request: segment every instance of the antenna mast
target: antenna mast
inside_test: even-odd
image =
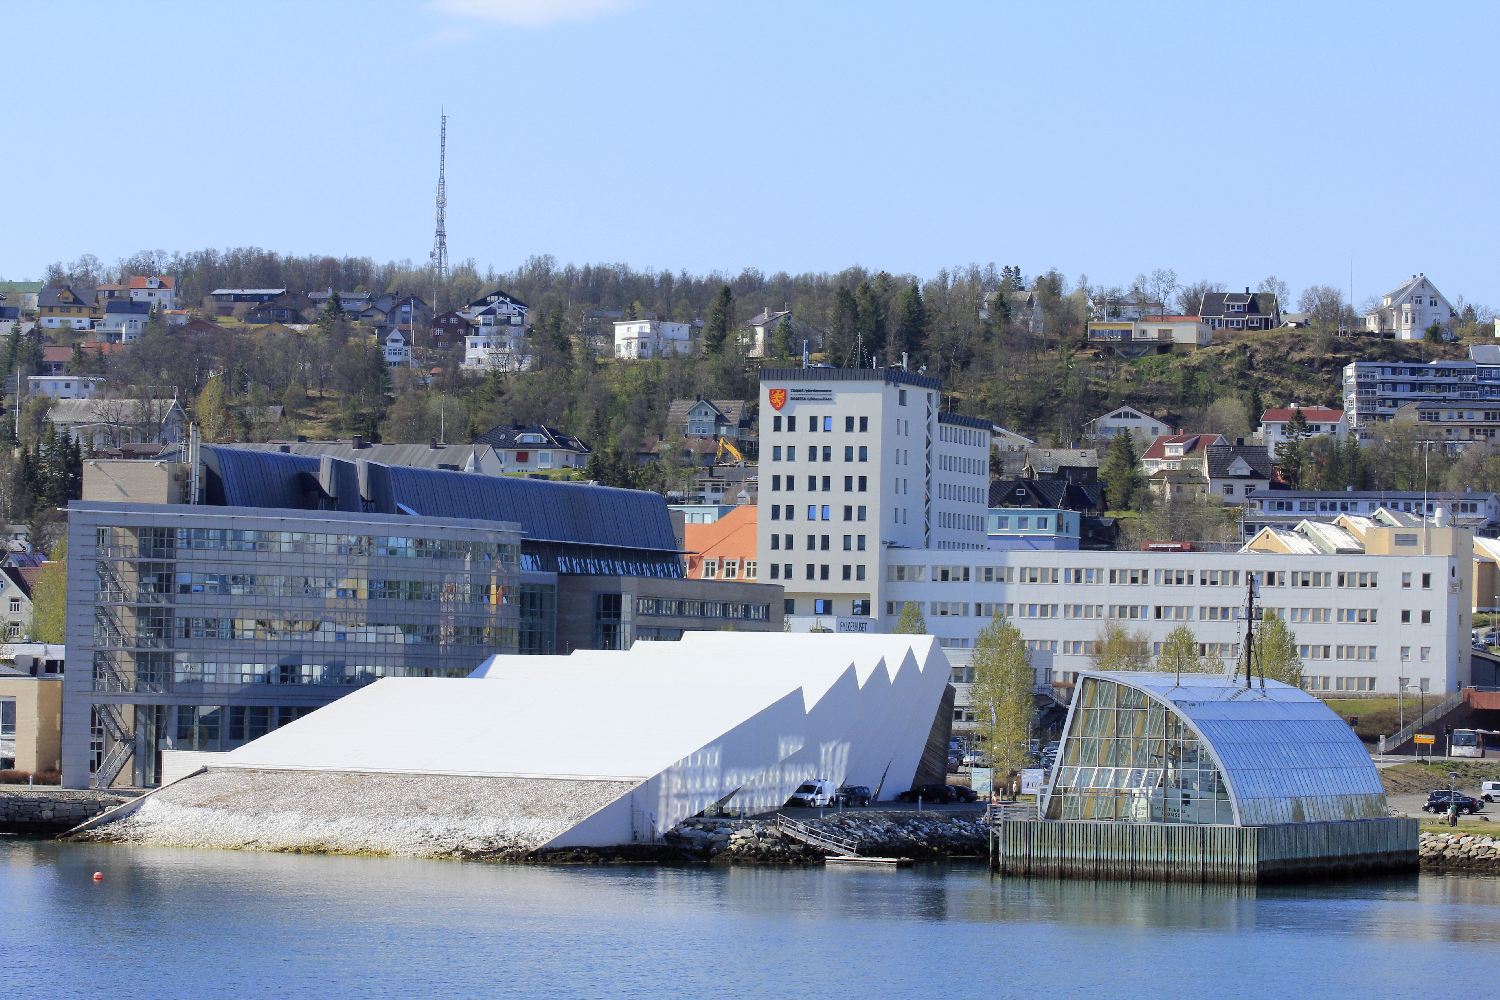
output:
[[[446,202],[445,168],[446,138],[446,113],[441,113],[440,126],[440,165],[436,191],[436,217],[434,243],[430,258],[434,270],[435,288],[440,291],[448,276],[448,254],[445,224]],[[435,292],[433,307],[435,311],[438,307],[438,296]]]

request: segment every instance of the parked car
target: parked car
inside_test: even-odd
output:
[[[870,806],[872,799],[872,791],[868,786],[858,785],[840,785],[835,793],[835,801],[839,804],[850,807],[857,806]]]
[[[801,784],[792,794],[786,802],[787,807],[820,807],[834,804],[837,790],[831,781],[824,779],[812,779]]]
[[[967,751],[962,757],[961,762],[964,766],[975,767],[980,767],[987,766],[987,757],[980,748],[976,747]]]
[[[1492,803],[1500,800],[1500,781],[1486,781],[1481,783],[1481,798],[1488,803]]]
[[[1456,800],[1461,813],[1475,814],[1483,808],[1483,802],[1466,794],[1457,792],[1451,792],[1447,789],[1439,789],[1430,792],[1427,802],[1422,807],[1424,811],[1435,813],[1442,813],[1448,811],[1451,800]]]
[[[952,787],[944,784],[929,783],[916,786],[898,794],[897,800],[903,802],[915,802],[920,798],[923,803],[947,803],[953,801],[952,793],[948,790]]]
[[[968,803],[978,801],[978,794],[969,786],[947,785],[946,787],[950,795],[950,801]]]

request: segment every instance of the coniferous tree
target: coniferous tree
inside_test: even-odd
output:
[[[899,362],[901,353],[907,354],[909,364],[915,365],[917,357],[924,349],[928,324],[927,311],[919,286],[914,282],[902,290],[896,301],[896,342],[893,348],[892,363]]]
[[[853,357],[859,318],[858,307],[854,294],[846,285],[841,285],[836,291],[829,319],[828,332],[823,346],[825,362],[838,367],[858,366]]]
[[[730,345],[730,338],[734,330],[734,298],[732,288],[723,284],[712,305],[704,329],[704,342],[705,354],[718,355],[725,353]]]
[[[857,311],[857,336],[861,343],[858,352],[860,356],[853,367],[867,367],[867,360],[881,356],[886,346],[887,334],[887,314],[885,302],[881,298],[876,287],[869,282],[861,282],[855,292]]]
[[[1117,433],[1110,441],[1099,469],[1099,477],[1105,483],[1109,508],[1115,510],[1134,510],[1141,499],[1141,494],[1146,487],[1144,475],[1137,459],[1133,437],[1130,433]]]
[[[765,355],[780,364],[785,364],[791,361],[793,354],[793,332],[789,316],[784,316],[772,331]]]

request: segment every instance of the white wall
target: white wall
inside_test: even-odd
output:
[[[1219,644],[1232,660],[1242,639],[1246,573],[1327,572],[1328,587],[1262,586],[1261,605],[1284,613],[1300,644],[1319,647],[1319,655],[1304,657],[1304,675],[1328,679],[1329,693],[1339,693],[1340,678],[1347,687],[1366,682],[1377,692],[1395,693],[1399,676],[1426,680],[1431,691],[1452,691],[1468,679],[1471,570],[1466,557],[1349,555],[1345,556],[1281,555],[1269,553],[1165,553],[1062,551],[941,552],[892,550],[887,557],[885,620],[893,623],[903,601],[921,601],[928,628],[962,667],[977,635],[997,606],[1009,605],[1010,619],[1034,647],[1032,662],[1040,681],[1061,680],[1090,665],[1088,647],[1109,617],[1159,643],[1178,624],[1192,628],[1200,642]],[[1337,587],[1338,573],[1376,573],[1374,588]],[[1375,647],[1374,660],[1337,656],[1339,647]],[[1204,571],[1238,573],[1237,582],[1204,586]],[[1193,574],[1193,585],[1171,585],[1161,582],[1163,570]],[[1339,615],[1373,609],[1375,622],[1340,622]],[[968,570],[968,579],[937,580],[940,566]],[[1123,582],[1132,570],[1145,572],[1145,583],[1110,582],[1110,570]],[[1422,573],[1431,574],[1431,586],[1421,587]],[[1327,622],[1296,619],[1326,616]]]

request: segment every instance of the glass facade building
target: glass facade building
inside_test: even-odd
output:
[[[1041,809],[1046,819],[1138,823],[1209,824],[1248,826],[1380,818],[1387,815],[1383,786],[1366,750],[1347,724],[1321,702],[1301,690],[1272,681],[1250,687],[1220,675],[1191,675],[1081,672],[1054,772]]]
[[[64,747],[64,782],[71,785],[157,784],[161,749],[226,750],[241,745],[381,677],[464,676],[490,655],[520,651],[520,532],[515,524],[370,514],[75,502],[70,509],[68,668],[65,676],[64,733],[89,732],[89,741],[69,740]]]

